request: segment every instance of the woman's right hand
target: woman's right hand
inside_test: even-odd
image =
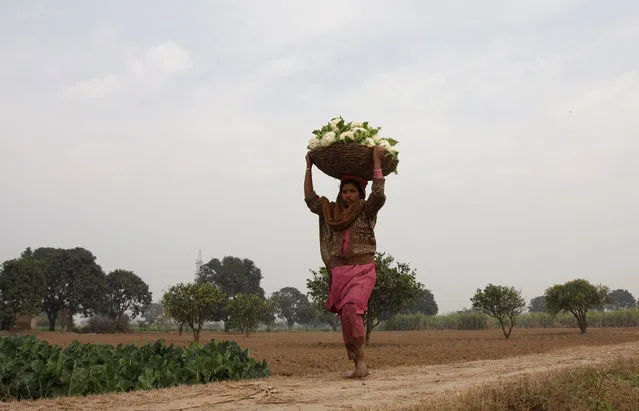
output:
[[[380,159],[385,155],[385,151],[384,147],[377,145],[374,148],[374,155],[375,157]]]

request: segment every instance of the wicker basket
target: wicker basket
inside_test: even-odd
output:
[[[309,155],[314,164],[323,172],[328,175],[337,179],[341,179],[345,175],[354,175],[369,180],[373,180],[373,149],[357,143],[343,143],[315,149],[310,151]],[[398,164],[398,160],[389,154],[382,157],[382,171],[384,176],[388,175],[396,170]]]

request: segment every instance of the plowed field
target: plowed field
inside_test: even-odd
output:
[[[499,330],[477,331],[375,332],[368,350],[371,375],[362,381],[343,380],[340,375],[352,365],[346,360],[339,333],[299,332],[255,333],[248,338],[239,335],[216,333],[203,333],[202,339],[233,339],[245,348],[250,347],[255,358],[268,361],[273,377],[264,380],[232,382],[131,393],[0,404],[0,409],[23,410],[71,409],[76,410],[120,410],[249,409],[338,409],[360,407],[391,409],[415,406],[426,408],[437,395],[508,377],[588,364],[597,364],[616,357],[639,356],[639,328],[614,329],[590,329],[586,335],[580,335],[577,329],[514,330],[511,340],[505,340]],[[84,335],[57,333],[37,333],[40,339],[64,345],[74,340],[115,344],[142,343],[160,338],[176,344],[188,344],[192,338],[188,335],[166,334]]]
[[[606,329],[589,329],[586,335],[580,335],[577,329],[554,329],[514,330],[510,340],[505,340],[500,330],[468,331],[378,332],[373,331],[367,354],[370,369],[415,365],[433,365],[464,361],[506,358],[517,355],[536,354],[578,345],[595,346],[639,341],[639,328],[610,328]],[[244,348],[250,348],[253,357],[259,360],[265,359],[269,365],[272,375],[297,376],[314,375],[326,373],[340,373],[352,366],[347,360],[340,332],[280,332],[251,334],[248,338],[237,334],[213,333],[203,332],[200,341],[207,341],[212,338],[220,340],[233,339]],[[38,337],[52,343],[64,345],[76,340],[83,342],[97,342],[115,345],[132,343],[141,344],[161,338],[173,344],[189,344],[192,340],[192,334],[162,333],[123,334],[109,335],[37,332]]]

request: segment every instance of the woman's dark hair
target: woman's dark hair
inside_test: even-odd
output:
[[[360,197],[360,199],[365,199],[365,192],[363,188],[362,187],[360,182],[354,179],[343,179],[345,180],[341,180],[340,187],[340,193],[345,185],[348,184],[353,184],[357,189],[359,193]]]

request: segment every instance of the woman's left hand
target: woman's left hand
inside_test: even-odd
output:
[[[385,151],[384,147],[378,145],[374,147],[374,156],[380,159],[382,158],[385,153]]]

